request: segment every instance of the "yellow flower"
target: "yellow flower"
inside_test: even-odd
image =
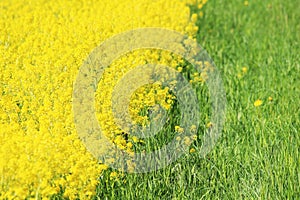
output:
[[[192,125],[190,129],[191,132],[196,132],[197,128],[197,126],[196,125]]]
[[[194,153],[196,151],[195,148],[191,148],[190,151],[190,153]]]
[[[130,150],[133,146],[134,145],[130,142],[129,143],[128,141],[127,146]]]
[[[200,11],[199,13],[199,17],[202,18],[203,18],[204,14],[203,11]]]
[[[273,101],[273,99],[271,96],[269,97],[268,98],[269,101]]]
[[[191,19],[191,21],[195,23],[196,22],[198,17],[197,14],[192,14]]]
[[[254,102],[254,106],[257,107],[261,106],[263,102],[263,101],[259,99]]]
[[[193,135],[190,137],[194,140],[198,139],[197,138],[197,135]]]
[[[206,127],[209,128],[213,126],[213,124],[214,123],[210,122],[208,123],[207,123]]]
[[[184,137],[184,143],[189,146],[189,144],[190,146],[192,142],[190,138],[188,137]]]
[[[140,141],[139,140],[138,137],[134,136],[133,135],[132,140],[135,144],[136,143]]]
[[[175,131],[179,133],[183,133],[184,131],[184,129],[183,128],[179,126],[175,126]]]
[[[110,175],[110,179],[113,179],[118,177],[118,173],[114,171],[115,172],[111,172]]]
[[[242,70],[243,73],[247,73],[248,69],[247,67],[243,67]]]
[[[249,5],[249,2],[248,1],[244,1],[244,5],[247,6]]]

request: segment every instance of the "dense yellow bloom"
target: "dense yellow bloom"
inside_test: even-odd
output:
[[[41,1],[9,0],[11,1],[0,1],[0,136],[0,199],[47,198],[63,189],[65,196],[71,199],[88,199],[95,194],[95,188],[98,183],[98,178],[102,171],[107,169],[106,165],[98,163],[79,140],[73,120],[72,105],[72,91],[75,78],[82,63],[93,49],[106,39],[116,34],[139,27],[163,27],[175,30],[193,37],[199,28],[195,26],[197,15],[191,15],[189,8],[186,3],[194,3],[194,1],[174,0],[170,1],[130,0],[119,1],[115,0],[83,0]],[[118,59],[105,71],[105,75],[98,85],[100,89],[95,93],[96,99],[97,117],[107,136],[122,149],[131,150],[134,145],[124,138],[124,132],[112,123],[111,103],[108,101],[113,87],[124,73],[140,64],[147,62],[162,63],[169,64],[175,60],[174,68],[183,60],[178,57],[170,57],[169,53],[158,51],[138,51],[125,55],[125,59]],[[131,114],[137,123],[147,123],[147,119],[139,115],[139,111],[144,108],[159,103],[164,109],[169,109],[173,102],[174,97],[170,93],[168,89],[154,85],[143,87],[133,95],[131,103]],[[128,162],[128,167],[132,170],[135,164]],[[138,142],[138,138],[132,136],[131,141]],[[204,5],[207,1],[202,1],[200,5]],[[135,59],[136,64],[129,64]]]

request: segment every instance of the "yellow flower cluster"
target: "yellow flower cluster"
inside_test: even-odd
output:
[[[111,99],[114,88],[120,79],[133,68],[143,65],[147,63],[167,65],[175,68],[185,61],[177,56],[172,55],[168,52],[159,50],[137,50],[125,55],[126,59],[123,58],[117,59],[112,63],[110,67],[106,69],[98,85],[98,89],[96,92],[96,111],[97,117],[103,132],[108,137],[116,144],[117,144],[119,148],[128,150],[130,153],[133,145],[127,145],[124,137],[127,136],[129,130],[123,130],[114,123],[114,118]],[[155,109],[154,106],[159,104],[163,108],[166,110],[170,109],[173,103],[174,96],[170,93],[170,88],[162,86],[161,82],[157,81],[152,84],[148,84],[139,88],[131,95],[131,99],[129,107],[129,112],[134,124],[145,126],[149,123],[148,109]],[[136,78],[144,78],[139,76]],[[134,65],[132,62],[134,59]]]
[[[194,37],[197,30],[195,23],[197,16],[191,15],[188,5],[189,1],[177,0],[168,1],[162,0],[151,1],[147,0],[108,0],[72,0],[50,1],[35,0],[30,1],[20,0],[9,1],[0,1],[0,139],[0,199],[48,198],[53,194],[63,191],[65,196],[71,199],[77,198],[84,199],[89,198],[94,195],[99,176],[107,167],[94,159],[79,140],[73,120],[72,105],[72,94],[73,84],[79,68],[90,52],[104,40],[118,33],[140,27],[159,27],[170,28]],[[113,63],[99,83],[96,95],[97,109],[102,102],[102,110],[97,113],[100,125],[104,127],[107,135],[114,141],[128,150],[132,149],[132,144],[125,140],[119,129],[114,125],[110,125],[112,117],[107,97],[111,92],[116,80],[129,70],[136,66],[131,64],[131,59],[139,57],[136,64],[141,64],[152,61],[169,64],[175,61],[174,68],[181,62],[180,58],[172,59],[168,53],[153,51],[140,57],[141,52],[137,51],[127,55],[125,60],[120,59]],[[131,113],[139,124],[145,120],[138,115],[139,111],[146,106],[152,106],[158,102],[166,109],[172,104],[173,96],[163,88],[146,86],[134,94],[131,105]],[[155,98],[144,104],[139,103],[154,96]],[[155,91],[159,91],[159,95],[155,95]]]

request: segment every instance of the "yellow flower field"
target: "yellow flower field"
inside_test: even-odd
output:
[[[92,0],[70,0],[54,1],[32,0],[13,0],[7,1],[1,0],[0,5],[0,149],[0,199],[48,198],[52,195],[63,191],[65,197],[87,199],[95,194],[95,189],[98,183],[98,178],[107,166],[99,163],[85,148],[78,137],[73,120],[72,105],[72,96],[73,84],[79,69],[83,62],[92,50],[105,40],[114,35],[129,30],[142,27],[161,27],[175,30],[193,37],[197,31],[196,25],[197,15],[191,13],[188,5],[197,1],[167,0],[129,0],[104,0],[100,1]],[[165,52],[151,52],[147,54],[139,52],[134,52],[123,59],[115,61],[100,84],[96,94],[99,123],[104,126],[110,123],[110,114],[106,107],[100,109],[101,105],[109,104],[107,96],[115,83],[112,79],[120,69],[125,71],[132,68],[131,60],[138,56],[138,62],[143,63],[147,60],[158,61],[157,55],[161,53],[161,63],[169,63],[168,56]],[[145,87],[138,91],[141,95],[136,94],[131,104],[131,113],[139,123],[144,123],[145,119],[137,115],[145,99],[150,99],[156,95],[151,88]],[[105,131],[112,141],[128,151],[132,151],[132,145],[122,136],[122,132],[113,126],[108,126]],[[153,89],[159,90],[161,95],[144,104],[151,106],[158,101],[167,109],[173,98],[167,91],[159,88]],[[206,1],[198,1],[198,8],[202,8]]]

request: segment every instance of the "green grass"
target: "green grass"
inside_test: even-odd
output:
[[[209,53],[222,75],[227,97],[227,107],[226,120],[222,135],[214,149],[204,158],[200,158],[196,153],[184,157],[162,170],[143,174],[127,174],[116,180],[109,180],[109,170],[101,176],[96,199],[215,199],[300,199],[300,137],[299,133],[300,125],[300,108],[299,104],[300,96],[300,5],[298,1],[294,0],[281,1],[277,0],[255,1],[249,1],[249,6],[244,6],[244,1],[235,1],[209,0],[204,9],[205,16],[198,21],[199,27],[198,41]],[[263,100],[263,105],[259,107],[254,107],[253,102],[258,99]],[[240,77],[244,66],[248,67],[248,72]],[[273,101],[268,101],[269,96],[273,97]]]

